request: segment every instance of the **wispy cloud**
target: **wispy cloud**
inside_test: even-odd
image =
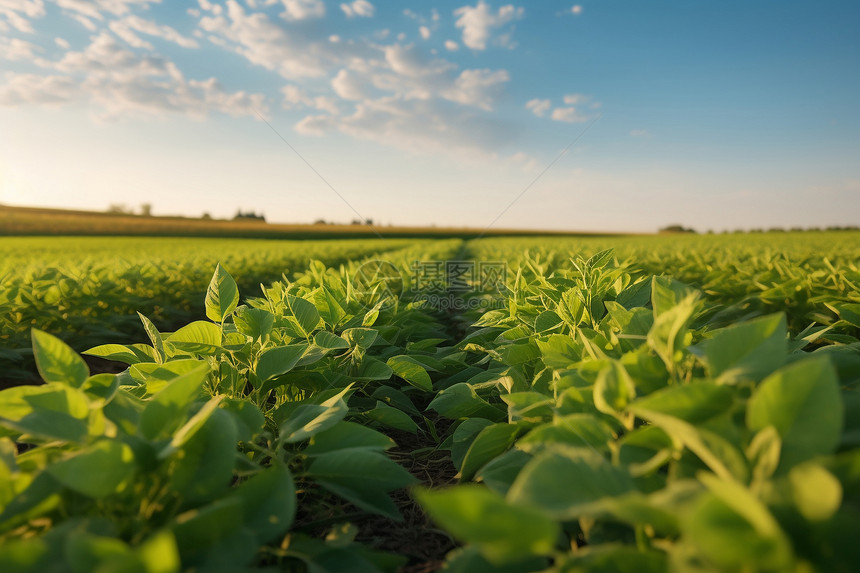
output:
[[[368,18],[374,16],[375,8],[368,0],[355,0],[350,3],[342,3],[340,6],[341,9],[348,18],[359,17],[363,17]]]
[[[525,12],[524,8],[509,4],[501,7],[495,13],[490,6],[482,0],[475,6],[464,6],[454,10],[454,15],[459,17],[454,24],[458,28],[462,28],[462,41],[468,47],[474,50],[485,50],[491,38],[492,31],[516,20],[522,18]],[[510,43],[510,35],[502,35],[500,43],[505,46]]]

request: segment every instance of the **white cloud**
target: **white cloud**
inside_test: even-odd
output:
[[[334,98],[319,95],[317,96],[310,96],[303,90],[297,86],[293,85],[287,85],[282,88],[281,92],[283,96],[282,106],[286,109],[299,109],[305,107],[309,107],[335,115],[339,114],[340,111]]]
[[[248,13],[236,0],[227,0],[227,15],[204,16],[199,23],[201,28],[215,37],[220,37],[228,48],[243,56],[252,63],[277,72],[288,79],[317,77],[324,76],[324,64],[330,57],[323,46],[332,46],[331,42],[313,42],[296,33],[289,34],[262,12]]]
[[[581,105],[586,103],[590,101],[591,97],[586,95],[577,93],[568,94],[563,97],[563,103],[566,105]]]
[[[78,14],[79,15],[74,15],[74,19],[87,29],[94,32],[99,28],[93,21],[86,17],[82,15]]]
[[[328,38],[331,43],[338,43],[342,40],[341,39],[339,35],[330,35],[329,38]]]
[[[589,120],[589,116],[581,113],[574,107],[569,107],[565,108],[555,108],[551,115],[552,119],[558,121],[572,123],[577,123],[584,122]]]
[[[375,8],[368,0],[355,0],[350,3],[342,3],[340,6],[341,9],[348,18],[359,17],[372,17],[374,14]]]
[[[485,158],[504,148],[517,134],[516,128],[508,124],[469,112],[452,104],[437,101],[405,100],[390,97],[366,101],[358,104],[353,115],[339,117],[319,115],[306,117],[294,127],[299,133],[320,136],[332,132],[339,132],[358,139],[367,140],[421,154],[440,152],[460,156],[466,155]]]
[[[35,33],[30,20],[44,16],[45,12],[44,4],[44,0],[0,0],[0,30],[8,29],[10,26],[20,32],[29,34]]]
[[[0,37],[0,59],[15,61],[24,61],[36,59],[36,52],[42,49],[27,41],[16,38],[6,38]]]
[[[580,5],[574,5],[571,9],[571,13],[575,14],[573,15],[578,15],[582,13],[582,6]]]
[[[47,76],[7,72],[4,76],[4,80],[0,87],[0,105],[14,106],[21,105],[55,105],[67,103],[73,100],[77,94],[77,86],[71,78],[57,75]]]
[[[110,21],[109,27],[118,36],[134,47],[152,50],[153,46],[139,37],[135,32],[162,38],[186,48],[198,48],[197,42],[182,35],[170,26],[158,24],[135,15],[131,15],[119,20]]]
[[[526,108],[532,111],[533,114],[539,117],[543,117],[546,112],[551,108],[552,104],[549,99],[537,99],[537,98],[528,101],[525,105]]]
[[[651,134],[646,130],[631,130],[630,132],[630,136],[635,137],[647,137]]]
[[[492,107],[495,96],[503,84],[511,80],[507,70],[472,69],[463,71],[456,79],[453,87],[442,92],[441,95],[446,99],[466,105],[476,106],[489,111]]]
[[[65,50],[69,50],[70,46],[69,42],[64,39],[60,37],[56,37],[54,40],[55,44],[59,47]]]
[[[446,40],[444,46],[445,44],[445,48],[449,51],[456,51],[460,48],[459,47],[458,43],[452,40]]]
[[[282,0],[285,9],[281,16],[287,20],[294,21],[323,17],[325,14],[325,6],[322,0]]]
[[[171,61],[158,56],[138,55],[124,48],[105,30],[91,38],[91,42],[83,51],[67,51],[59,61],[43,61],[42,66],[54,72],[50,75],[6,74],[5,83],[0,86],[0,102],[6,105],[39,104],[58,104],[76,101],[89,104],[100,119],[161,115],[177,113],[201,119],[213,111],[234,115],[254,115],[257,110],[265,110],[264,95],[225,91],[215,78],[204,80],[187,79]]]
[[[474,50],[485,50],[491,35],[491,30],[523,17],[525,8],[506,5],[501,7],[494,13],[490,7],[483,0],[479,0],[478,4],[474,7],[470,6],[464,6],[454,11],[454,15],[460,17],[455,21],[455,26],[463,29],[462,36],[463,43],[468,47]],[[509,40],[503,40],[504,45]]]
[[[422,38],[426,40],[430,38],[431,36],[431,32],[429,28],[425,26],[420,26],[419,31]]]
[[[526,102],[525,107],[531,111],[536,117],[543,117],[552,109],[549,117],[556,121],[572,123],[584,122],[589,120],[593,117],[587,110],[594,110],[600,107],[601,103],[593,101],[592,97],[588,95],[579,93],[571,93],[563,96],[562,100],[564,105],[569,107],[553,107],[552,100],[536,98]]]
[[[161,0],[54,0],[59,7],[64,9],[71,13],[84,16],[91,19],[100,20],[104,18],[103,13],[108,13],[115,16],[121,16],[127,14],[134,8],[139,6],[146,7],[151,4],[156,4],[161,2]]]
[[[345,69],[341,69],[331,83],[333,89],[337,95],[343,99],[355,101],[363,100],[367,97],[368,87],[365,82],[354,74]]]

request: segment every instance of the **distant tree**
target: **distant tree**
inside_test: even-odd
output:
[[[328,224],[326,220],[324,219],[316,219],[313,224],[316,225],[326,225]]]
[[[693,228],[686,228],[679,224],[674,224],[659,229],[659,233],[684,233],[695,234],[696,232]]]
[[[141,216],[149,217],[152,216],[152,204],[150,203],[144,203],[140,205]]]
[[[262,213],[258,215],[255,211],[242,212],[240,208],[232,220],[251,220],[256,221],[265,222],[265,218]]]
[[[132,214],[133,212],[127,205],[118,203],[114,203],[109,205],[107,212],[113,214]]]
[[[201,217],[201,219],[206,220],[211,220],[212,218],[211,214],[208,212],[204,212]]]

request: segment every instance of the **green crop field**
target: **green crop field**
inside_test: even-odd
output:
[[[860,232],[602,237],[517,237],[308,241],[217,239],[34,237],[0,238],[0,364],[7,389],[0,391],[0,571],[77,571],[166,573],[179,571],[412,572],[851,572],[860,564],[860,287]]]

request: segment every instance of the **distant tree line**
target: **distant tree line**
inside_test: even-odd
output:
[[[743,229],[739,228],[734,230],[723,230],[720,234],[728,234],[733,233],[737,234],[744,233],[779,233],[790,232],[794,233],[803,232],[815,232],[856,231],[860,231],[860,226],[856,225],[847,225],[843,226],[835,225],[824,227],[802,227],[796,226],[788,228],[779,227]],[[674,224],[659,229],[659,233],[680,233],[697,234],[696,229],[684,227],[679,224]],[[705,234],[715,234],[714,230],[708,229]]]
[[[134,208],[126,205],[127,204],[111,203],[106,211],[111,214],[124,215],[136,215]],[[149,217],[152,216],[152,203],[144,203],[140,205],[140,209],[139,216]]]
[[[233,218],[234,221],[243,220],[252,220],[256,221],[265,222],[265,217],[262,213],[258,214],[254,211],[243,212],[240,208],[236,214]]]

